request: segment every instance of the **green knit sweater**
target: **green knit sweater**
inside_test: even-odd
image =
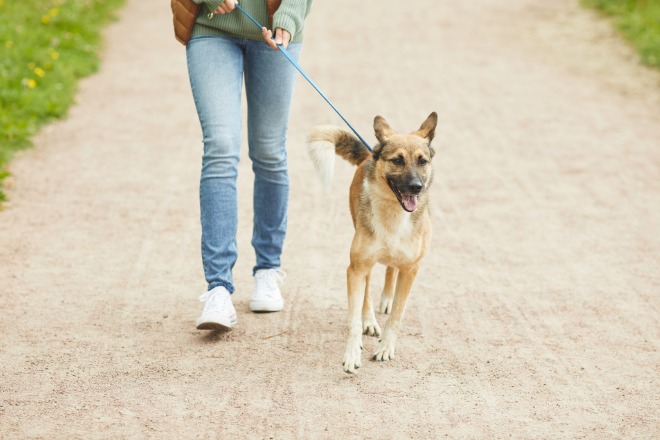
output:
[[[196,3],[202,4],[193,29],[192,35],[222,35],[257,40],[263,39],[260,29],[239,10],[235,10],[227,14],[218,14],[209,19],[208,14],[218,8],[225,0],[192,0]],[[305,19],[311,8],[312,0],[282,0],[281,4],[273,18],[273,28],[281,28],[288,31],[292,37],[291,42],[297,43],[302,42]],[[268,26],[266,0],[239,0],[241,7],[264,26]]]

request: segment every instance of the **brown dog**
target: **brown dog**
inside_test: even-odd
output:
[[[385,325],[374,359],[380,361],[394,359],[396,340],[408,296],[431,237],[431,223],[428,209],[429,191],[433,176],[431,161],[435,153],[431,145],[437,123],[437,115],[434,111],[422,124],[418,130],[408,134],[397,134],[380,115],[374,119],[375,135],[379,142],[372,154],[353,134],[335,127],[317,127],[308,139],[310,156],[326,185],[331,182],[335,153],[358,167],[350,188],[350,209],[355,230],[350,252],[350,264],[347,271],[348,299],[348,338],[343,360],[344,372],[353,373],[361,366],[362,334],[381,336],[381,330],[375,316],[369,288],[370,271],[376,262],[387,266],[384,287],[379,311],[391,314]]]

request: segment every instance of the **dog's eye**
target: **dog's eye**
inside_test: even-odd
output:
[[[393,163],[398,166],[404,165],[404,160],[403,158],[399,156],[392,159],[392,163]]]
[[[418,163],[420,166],[424,166],[424,165],[428,164],[429,161],[423,157],[420,157],[418,161]]]

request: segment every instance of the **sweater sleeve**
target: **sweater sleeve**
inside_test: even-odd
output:
[[[312,2],[312,0],[282,0],[282,2],[275,14],[273,20],[273,29],[278,28],[282,28],[290,33],[292,40],[303,29],[305,20]]]

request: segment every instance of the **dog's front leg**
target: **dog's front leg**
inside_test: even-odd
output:
[[[361,365],[362,335],[362,330],[361,311],[363,302],[367,276],[370,268],[357,265],[352,262],[347,271],[348,309],[348,334],[347,343],[343,359],[343,368],[346,373],[354,373]]]
[[[391,312],[395,290],[395,285],[398,273],[398,269],[388,266],[386,270],[385,282],[382,293],[379,309],[381,313],[388,314]]]
[[[394,359],[396,341],[402,317],[404,313],[407,300],[411,291],[412,285],[420,266],[416,265],[412,267],[399,270],[396,286],[396,291],[393,301],[391,314],[386,323],[383,330],[383,335],[380,341],[373,359],[379,361],[384,361]]]
[[[370,272],[366,276],[364,295],[364,300],[362,308],[362,324],[363,334],[366,334],[370,336],[380,336],[381,332],[381,329],[376,319],[373,306],[373,302],[370,291]]]

